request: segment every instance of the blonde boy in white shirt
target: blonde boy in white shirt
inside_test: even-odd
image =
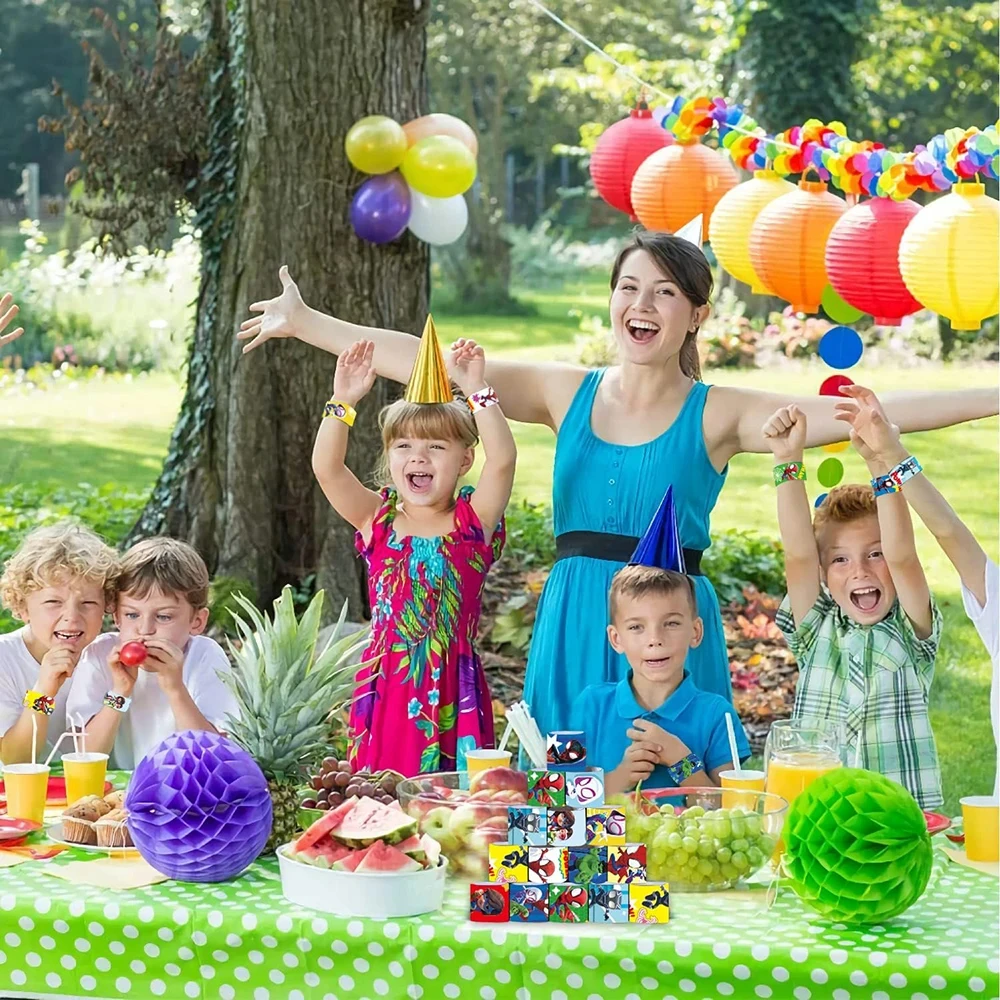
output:
[[[122,556],[114,616],[120,632],[99,636],[82,657],[66,711],[87,721],[87,748],[112,754],[111,766],[130,770],[170,734],[185,730],[224,731],[226,715],[236,713],[235,701],[218,674],[231,669],[224,650],[215,641],[201,634],[207,625],[208,572],[203,560],[192,547],[178,540],[160,537],[140,541]],[[145,647],[145,660],[136,666],[123,663],[119,654],[126,643],[139,643]]]
[[[1000,651],[1000,573],[996,562],[989,558],[971,532],[924,473],[919,473],[907,482],[902,494],[933,535],[959,574],[965,611],[975,627],[991,658],[992,672],[990,699],[991,718],[997,752],[997,775],[995,779],[994,796],[1000,791]],[[852,426],[852,441],[858,439],[872,450],[888,471],[910,456],[901,443],[898,426],[890,424],[875,394],[862,386],[846,386],[841,391],[852,399],[838,403],[839,419],[847,420]]]
[[[30,761],[33,741],[37,739],[36,756],[43,761],[49,748],[66,730],[65,708],[73,677],[84,650],[101,631],[105,614],[113,599],[118,563],[118,554],[91,530],[69,519],[30,532],[7,562],[0,580],[0,600],[25,626],[0,637],[0,759],[7,764]]]

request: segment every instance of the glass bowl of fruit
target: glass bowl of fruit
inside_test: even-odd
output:
[[[759,871],[774,855],[789,805],[784,798],[767,792],[726,790],[714,788],[653,789],[614,798],[614,804],[624,805],[629,840],[647,844],[647,873],[650,880],[669,882],[671,891],[692,892],[718,891],[730,888]]]
[[[387,805],[397,800],[397,787],[405,778],[396,771],[386,770],[375,772],[362,771],[354,772],[349,762],[328,755],[323,760],[317,772],[309,776],[308,784],[309,790],[301,802],[298,817],[300,826],[305,830],[325,812],[338,806],[348,799],[369,797]]]
[[[418,820],[420,833],[426,833],[441,844],[442,854],[450,860],[450,873],[474,881],[486,879],[489,844],[507,842],[507,808],[512,805],[524,805],[527,801],[527,775],[508,767],[495,767],[470,776],[464,771],[429,774],[402,781],[396,787],[400,804],[407,813]]]

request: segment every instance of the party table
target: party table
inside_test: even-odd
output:
[[[617,1000],[643,998],[759,997],[870,1000],[998,997],[999,880],[957,865],[937,851],[931,885],[920,902],[890,924],[860,930],[821,920],[787,889],[752,889],[715,894],[673,894],[668,925],[480,924],[468,922],[468,888],[457,881],[449,885],[444,910],[424,917],[383,921],[336,918],[289,904],[283,897],[274,858],[258,861],[243,876],[224,884],[184,884],[170,881],[124,892],[64,883],[41,869],[90,856],[74,849],[46,862],[31,862],[0,870],[0,997],[110,997],[217,998],[221,1000],[341,1000],[384,997]]]

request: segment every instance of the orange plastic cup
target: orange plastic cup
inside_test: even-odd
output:
[[[50,768],[43,764],[24,763],[4,765],[3,774],[7,805],[7,815],[12,818],[28,820],[39,824],[43,822]]]
[[[92,795],[103,797],[109,754],[95,752],[65,753],[62,758],[66,782],[67,804],[72,805],[80,799]]]

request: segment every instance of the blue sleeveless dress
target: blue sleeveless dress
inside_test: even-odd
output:
[[[673,485],[681,542],[685,548],[703,550],[710,546],[709,518],[729,469],[718,474],[710,462],[703,435],[703,412],[710,386],[695,382],[673,424],[659,437],[642,445],[615,445],[598,438],[591,429],[591,409],[605,370],[595,370],[587,375],[576,394],[557,435],[553,479],[553,516],[555,533],[586,531],[641,537],[669,486]],[[613,651],[607,639],[608,595],[612,578],[624,563],[574,555],[556,562],[540,597],[527,666],[524,694],[542,734],[570,726],[570,709],[577,695],[588,685],[620,680],[628,673],[625,658]],[[686,667],[698,688],[732,699],[727,652],[717,595],[706,576],[692,576],[705,633],[701,645],[688,653]]]

